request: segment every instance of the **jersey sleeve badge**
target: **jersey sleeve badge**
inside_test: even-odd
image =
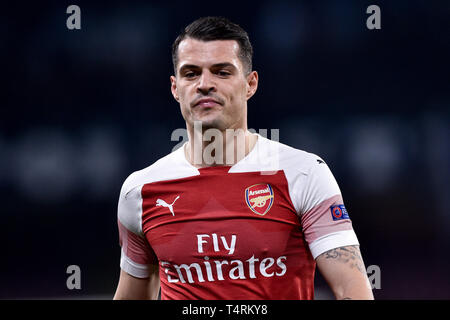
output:
[[[344,205],[343,204],[341,205],[335,205],[330,207],[332,218],[334,221],[346,219],[349,219],[349,216],[347,211]]]

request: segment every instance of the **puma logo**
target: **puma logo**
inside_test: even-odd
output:
[[[177,196],[173,202],[171,203],[173,204],[167,204],[164,200],[160,199],[157,199],[156,204],[156,206],[160,206],[169,208],[169,209],[173,216],[174,216],[173,206],[176,201],[177,201],[180,196]]]

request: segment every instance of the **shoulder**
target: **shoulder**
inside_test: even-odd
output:
[[[315,168],[319,167],[324,164],[326,165],[324,160],[319,156],[313,153],[304,150],[298,149],[280,142],[267,139],[268,138],[261,137],[261,145],[263,149],[266,149],[266,153],[269,154],[274,164],[278,164],[278,169],[292,171],[298,174],[309,175],[313,172]]]
[[[198,170],[197,170],[188,164],[184,157],[183,149],[180,148],[158,160],[149,166],[140,170],[131,173],[125,180],[121,189],[121,195],[126,197],[130,192],[146,184],[161,181],[175,179],[198,174]]]
[[[340,190],[338,185],[326,162],[321,157],[316,154],[295,148],[279,142],[270,140],[263,138],[262,143],[262,147],[272,160],[275,170],[282,170],[286,178],[291,198],[298,213],[303,213],[325,200],[336,195],[340,195]]]
[[[122,185],[119,198],[118,207],[118,218],[120,223],[127,229],[137,234],[141,233],[142,196],[141,192],[143,185],[155,182],[179,178],[185,176],[197,174],[193,170],[194,168],[189,166],[185,160],[183,151],[181,148],[173,152],[158,160],[146,168],[133,172],[127,177]]]

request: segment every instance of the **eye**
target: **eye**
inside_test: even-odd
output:
[[[228,71],[224,70],[220,70],[216,73],[220,76],[229,76],[232,74]]]
[[[186,78],[191,78],[195,76],[195,73],[191,71],[186,72],[184,75]]]

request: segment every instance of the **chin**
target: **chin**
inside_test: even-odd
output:
[[[220,130],[224,130],[228,128],[222,118],[209,118],[209,120],[206,116],[205,118],[196,119],[193,121],[200,121],[202,126],[203,131],[204,130],[214,128]]]
[[[202,121],[202,128],[203,130],[210,129],[215,128],[213,129],[223,130],[227,129],[226,125],[221,121],[217,120],[211,120],[207,121]]]

